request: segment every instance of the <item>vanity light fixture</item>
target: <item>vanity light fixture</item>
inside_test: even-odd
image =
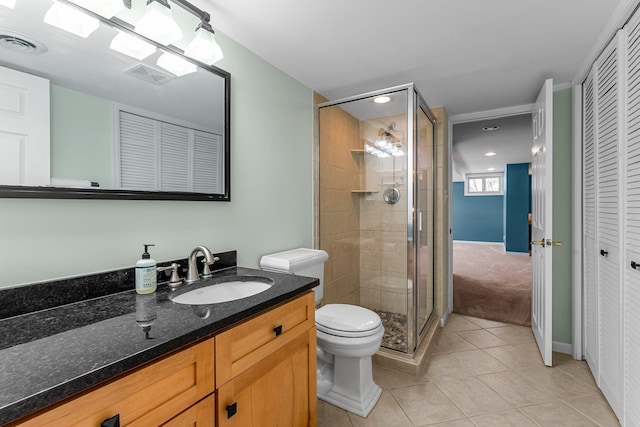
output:
[[[98,19],[87,15],[71,6],[55,1],[44,16],[44,22],[48,24],[84,38],[86,38],[99,27],[99,23]]]
[[[209,14],[205,13],[202,20],[198,26],[197,26],[194,39],[188,44],[184,51],[185,55],[211,66],[216,62],[223,58],[223,53],[221,48],[215,40],[215,33],[209,22],[210,18]]]
[[[125,5],[123,0],[70,0],[75,4],[102,16],[108,19],[112,17],[121,11],[125,9]]]
[[[17,0],[0,0],[0,6],[4,6],[10,8],[10,9],[14,9],[16,1]]]
[[[118,34],[113,39],[110,45],[111,49],[134,58],[138,60],[142,60],[147,57],[156,52],[156,47],[133,35],[118,30]]]
[[[491,157],[496,155],[497,153],[490,151],[488,153],[487,151],[484,155],[488,157]]]
[[[197,71],[197,66],[172,53],[166,52],[159,57],[157,61],[157,65],[162,68],[177,76],[181,76],[192,73]]]
[[[379,104],[383,104],[387,103],[391,101],[391,97],[387,96],[378,96],[373,99],[373,102]]]
[[[163,45],[167,46],[181,39],[182,37],[182,32],[180,28],[173,18],[171,12],[169,4],[167,0],[147,0],[147,4],[145,9],[145,13],[135,26],[135,31],[140,34]]]

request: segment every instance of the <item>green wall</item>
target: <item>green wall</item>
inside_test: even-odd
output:
[[[102,188],[114,188],[114,157],[112,132],[113,126],[113,103],[107,100],[52,84],[50,88],[51,116],[51,176],[57,178],[85,179],[98,182]]]
[[[204,202],[0,199],[0,264],[1,268],[0,287],[5,287],[133,266],[142,252],[142,243],[153,243],[157,246],[151,251],[153,258],[160,261],[186,257],[194,246],[204,244],[214,252],[237,249],[239,265],[257,268],[260,256],[269,252],[302,246],[311,247],[313,225],[312,202],[312,157],[313,123],[312,90],[275,68],[218,31],[217,38],[225,53],[225,58],[217,64],[232,74],[231,133],[231,202]]]
[[[562,246],[553,248],[553,332],[553,342],[572,343],[572,239],[572,228],[571,205],[572,199],[571,178],[572,112],[572,92],[570,87],[561,86],[554,89],[553,118],[553,241],[562,241]]]

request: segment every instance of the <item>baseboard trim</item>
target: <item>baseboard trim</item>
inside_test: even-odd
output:
[[[448,317],[451,312],[449,307],[447,307],[447,308],[443,314],[440,319],[440,326],[443,327],[445,326],[446,322],[448,319]]]
[[[573,355],[573,348],[572,344],[555,341],[553,341],[552,344],[552,350],[555,352]]]
[[[470,244],[487,245],[500,245],[504,246],[504,242],[495,242],[475,241],[457,240],[453,240],[454,243],[466,243]]]
[[[509,251],[505,251],[506,254],[520,256],[530,256],[528,252],[519,252]]]

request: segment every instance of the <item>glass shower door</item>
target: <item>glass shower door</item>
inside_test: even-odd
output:
[[[417,311],[416,328],[416,335],[420,338],[429,321],[434,309],[434,194],[435,190],[434,167],[434,123],[431,119],[427,108],[418,98],[416,112],[416,157],[415,161],[416,167],[415,174],[416,214],[415,218],[416,274],[417,281],[416,304]]]

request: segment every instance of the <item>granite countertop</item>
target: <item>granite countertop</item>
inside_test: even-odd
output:
[[[0,425],[36,411],[184,346],[210,336],[233,324],[298,295],[318,285],[317,279],[238,267],[230,267],[214,273],[212,280],[227,275],[258,275],[274,279],[274,285],[264,292],[239,300],[203,306],[194,306],[173,303],[169,298],[171,291],[167,285],[159,285],[156,293],[139,296],[133,289],[10,317],[0,321]],[[204,280],[191,285],[184,285],[177,291],[206,284]],[[6,298],[0,290],[1,304],[12,304]]]

